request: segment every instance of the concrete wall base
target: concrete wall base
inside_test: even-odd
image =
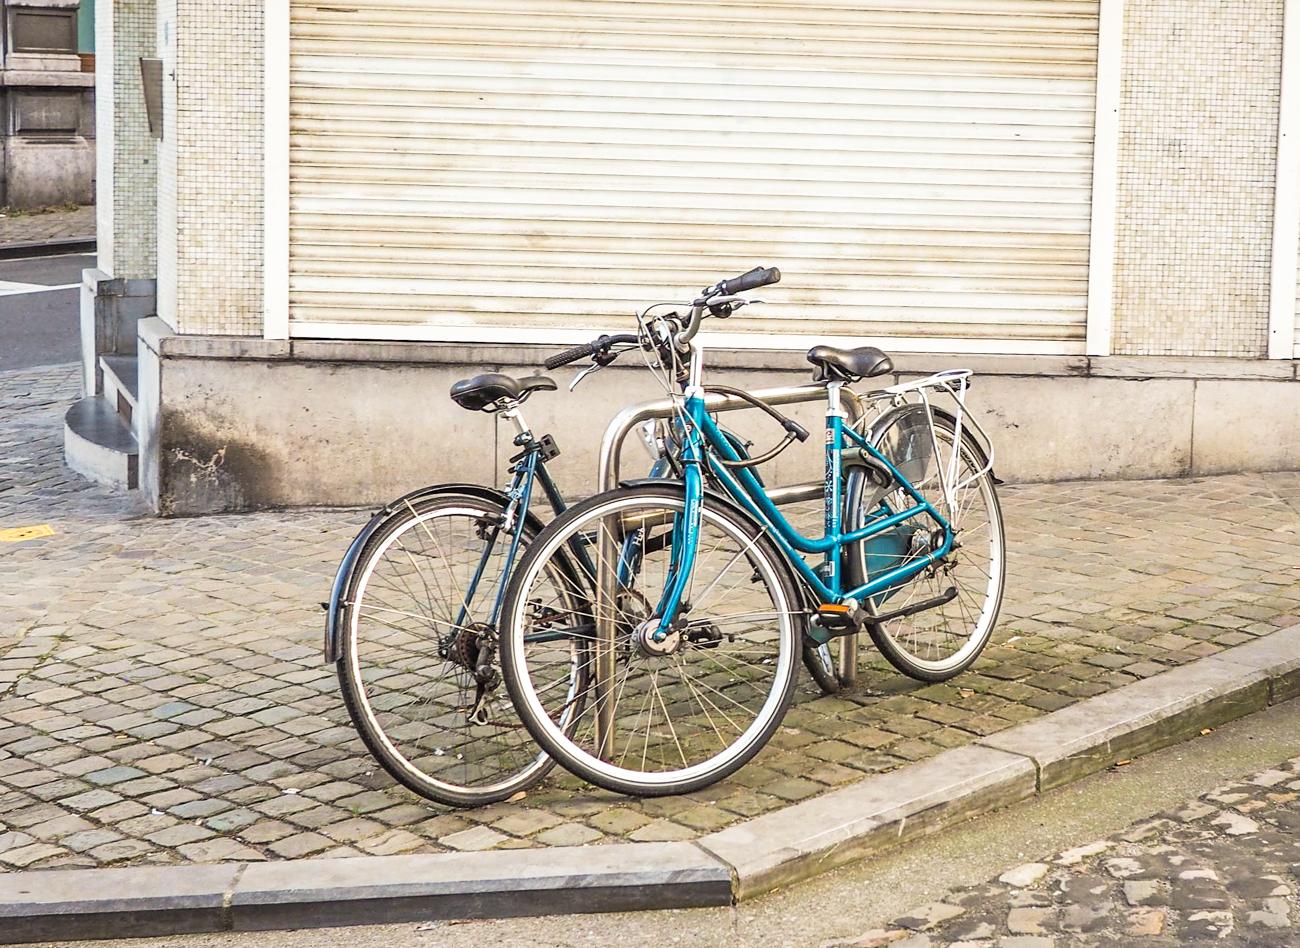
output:
[[[156,317],[139,323],[141,487],[160,514],[181,515],[295,505],[377,504],[421,485],[454,480],[501,483],[514,449],[509,423],[458,408],[446,395],[455,380],[487,370],[530,375],[555,348],[340,342],[176,335]],[[995,443],[997,475],[1011,482],[1081,479],[1136,479],[1300,468],[1300,383],[1296,362],[1202,359],[899,355],[896,378],[877,380],[883,385],[953,366],[977,371],[969,402]],[[534,431],[554,433],[564,453],[552,466],[563,488],[576,498],[594,490],[598,446],[606,424],[624,405],[663,396],[649,372],[632,357],[587,379],[575,393],[541,393],[524,407]],[[707,354],[711,380],[751,388],[791,384],[811,378],[802,353],[715,350]],[[821,479],[818,439],[787,452],[769,467],[768,483],[793,483]],[[726,424],[764,448],[780,439],[780,429],[751,411],[728,414]],[[822,405],[792,406],[790,414],[814,429],[821,423]],[[625,477],[638,476],[650,460],[633,444],[623,467]],[[563,385],[572,375],[567,369],[552,374]]]
[[[13,208],[34,208],[68,204],[92,204],[95,197],[95,141],[75,135],[67,140],[51,141],[24,141],[10,137],[5,152],[5,190],[3,203]]]

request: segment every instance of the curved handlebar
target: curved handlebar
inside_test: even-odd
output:
[[[777,283],[782,278],[779,269],[774,267],[756,267],[745,273],[720,282],[703,290],[700,298],[696,300],[689,317],[678,339],[679,344],[689,343],[699,330],[703,317],[704,309],[709,299],[720,295],[729,296]]]
[[[590,356],[605,352],[613,345],[639,342],[639,337],[634,334],[619,334],[615,335],[602,335],[591,342],[578,345],[546,359],[544,365],[549,371]]]
[[[722,281],[716,285],[717,294],[708,295],[733,295],[780,282],[781,276],[779,269],[774,267],[768,268],[757,267],[737,277]]]
[[[730,296],[779,282],[781,278],[779,269],[772,267],[756,267],[743,274],[724,280],[703,290],[700,297],[695,300],[690,313],[676,337],[676,345],[684,345],[690,342],[698,331],[709,300],[719,296]],[[602,365],[612,361],[608,351],[613,345],[642,343],[640,337],[634,334],[601,335],[591,342],[572,347],[546,359],[544,365],[549,371],[594,355]]]

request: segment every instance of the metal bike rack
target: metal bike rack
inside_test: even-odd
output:
[[[614,730],[613,703],[608,700],[615,672],[615,606],[617,575],[607,564],[618,562],[610,531],[601,529],[598,545],[597,571],[595,693],[598,755],[605,758],[612,751]],[[680,408],[673,398],[663,398],[626,407],[610,421],[602,440],[598,472],[598,485],[601,492],[616,488],[621,480],[621,453],[628,435],[639,425],[647,421],[674,417]],[[786,405],[818,401],[826,398],[826,383],[806,383],[756,390],[749,394],[771,405]],[[819,481],[768,489],[766,494],[778,505],[817,499],[824,495],[824,483]],[[837,672],[842,682],[851,685],[857,676],[858,638],[852,635],[841,638]],[[715,413],[754,408],[748,401],[732,395],[706,393],[704,400],[708,412]],[[864,413],[861,401],[855,393],[844,388],[842,395],[851,425],[860,422]]]

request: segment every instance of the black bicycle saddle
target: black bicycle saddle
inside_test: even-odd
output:
[[[459,405],[467,410],[493,412],[506,407],[511,403],[522,403],[535,391],[555,391],[558,385],[551,378],[543,376],[532,376],[519,379],[500,373],[487,373],[453,383],[449,395]]]
[[[894,370],[890,357],[878,348],[869,346],[850,349],[842,349],[820,344],[807,352],[807,360],[817,368],[816,381],[830,380],[851,382],[887,374]]]

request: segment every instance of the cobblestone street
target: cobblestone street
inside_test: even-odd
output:
[[[893,921],[890,926],[830,944],[826,948],[875,948],[886,945],[902,948],[1046,948],[1069,945],[1160,946],[1215,944],[1227,946],[1272,946],[1296,943],[1292,925],[1300,918],[1296,887],[1300,872],[1300,763],[1300,758],[1221,787],[1185,805],[1140,822],[1121,833],[1009,870],[987,884],[954,892]]]
[[[857,686],[834,698],[819,698],[808,681],[772,745],[732,779],[691,796],[639,801],[597,792],[558,772],[522,801],[461,813],[432,806],[395,785],[370,761],[348,722],[331,668],[321,665],[321,611],[337,561],[369,511],[299,510],[177,520],[155,520],[134,498],[89,485],[62,466],[62,414],[78,393],[76,369],[0,374],[0,529],[48,523],[55,535],[0,547],[0,866],[11,869],[383,854],[687,839],[963,744],[1058,708],[1300,622],[1300,474],[1246,475],[1178,481],[1009,486],[1002,489],[1009,553],[1008,590],[995,640],[972,671],[945,685],[911,683],[869,652]],[[1145,841],[1126,841],[1073,867],[1054,866],[1034,886],[983,890],[938,938],[970,938],[986,904],[989,924],[1004,925],[1012,907],[1041,924],[1066,924],[1044,900],[1068,881],[1070,901],[1133,925],[1155,926],[1159,910],[1165,933],[1215,924],[1218,892],[1245,882],[1265,915],[1281,882],[1258,882],[1300,860],[1286,839],[1288,806],[1256,788],[1249,799],[1219,801],[1215,815],[1160,824]],[[1194,870],[1211,857],[1197,836],[1207,827],[1245,826],[1271,840],[1257,857],[1274,867],[1217,878],[1191,876],[1129,904],[1125,885],[1165,879],[1171,868]],[[1183,865],[1156,845],[1166,839],[1189,858]],[[1291,796],[1289,771],[1266,791]],[[1281,822],[1242,808],[1257,801]],[[1146,863],[1133,846],[1156,847]]]
[[[69,209],[61,208],[27,212],[14,212],[0,213],[0,246],[13,243],[31,243],[57,239],[94,238],[96,231],[95,206],[89,205]]]

